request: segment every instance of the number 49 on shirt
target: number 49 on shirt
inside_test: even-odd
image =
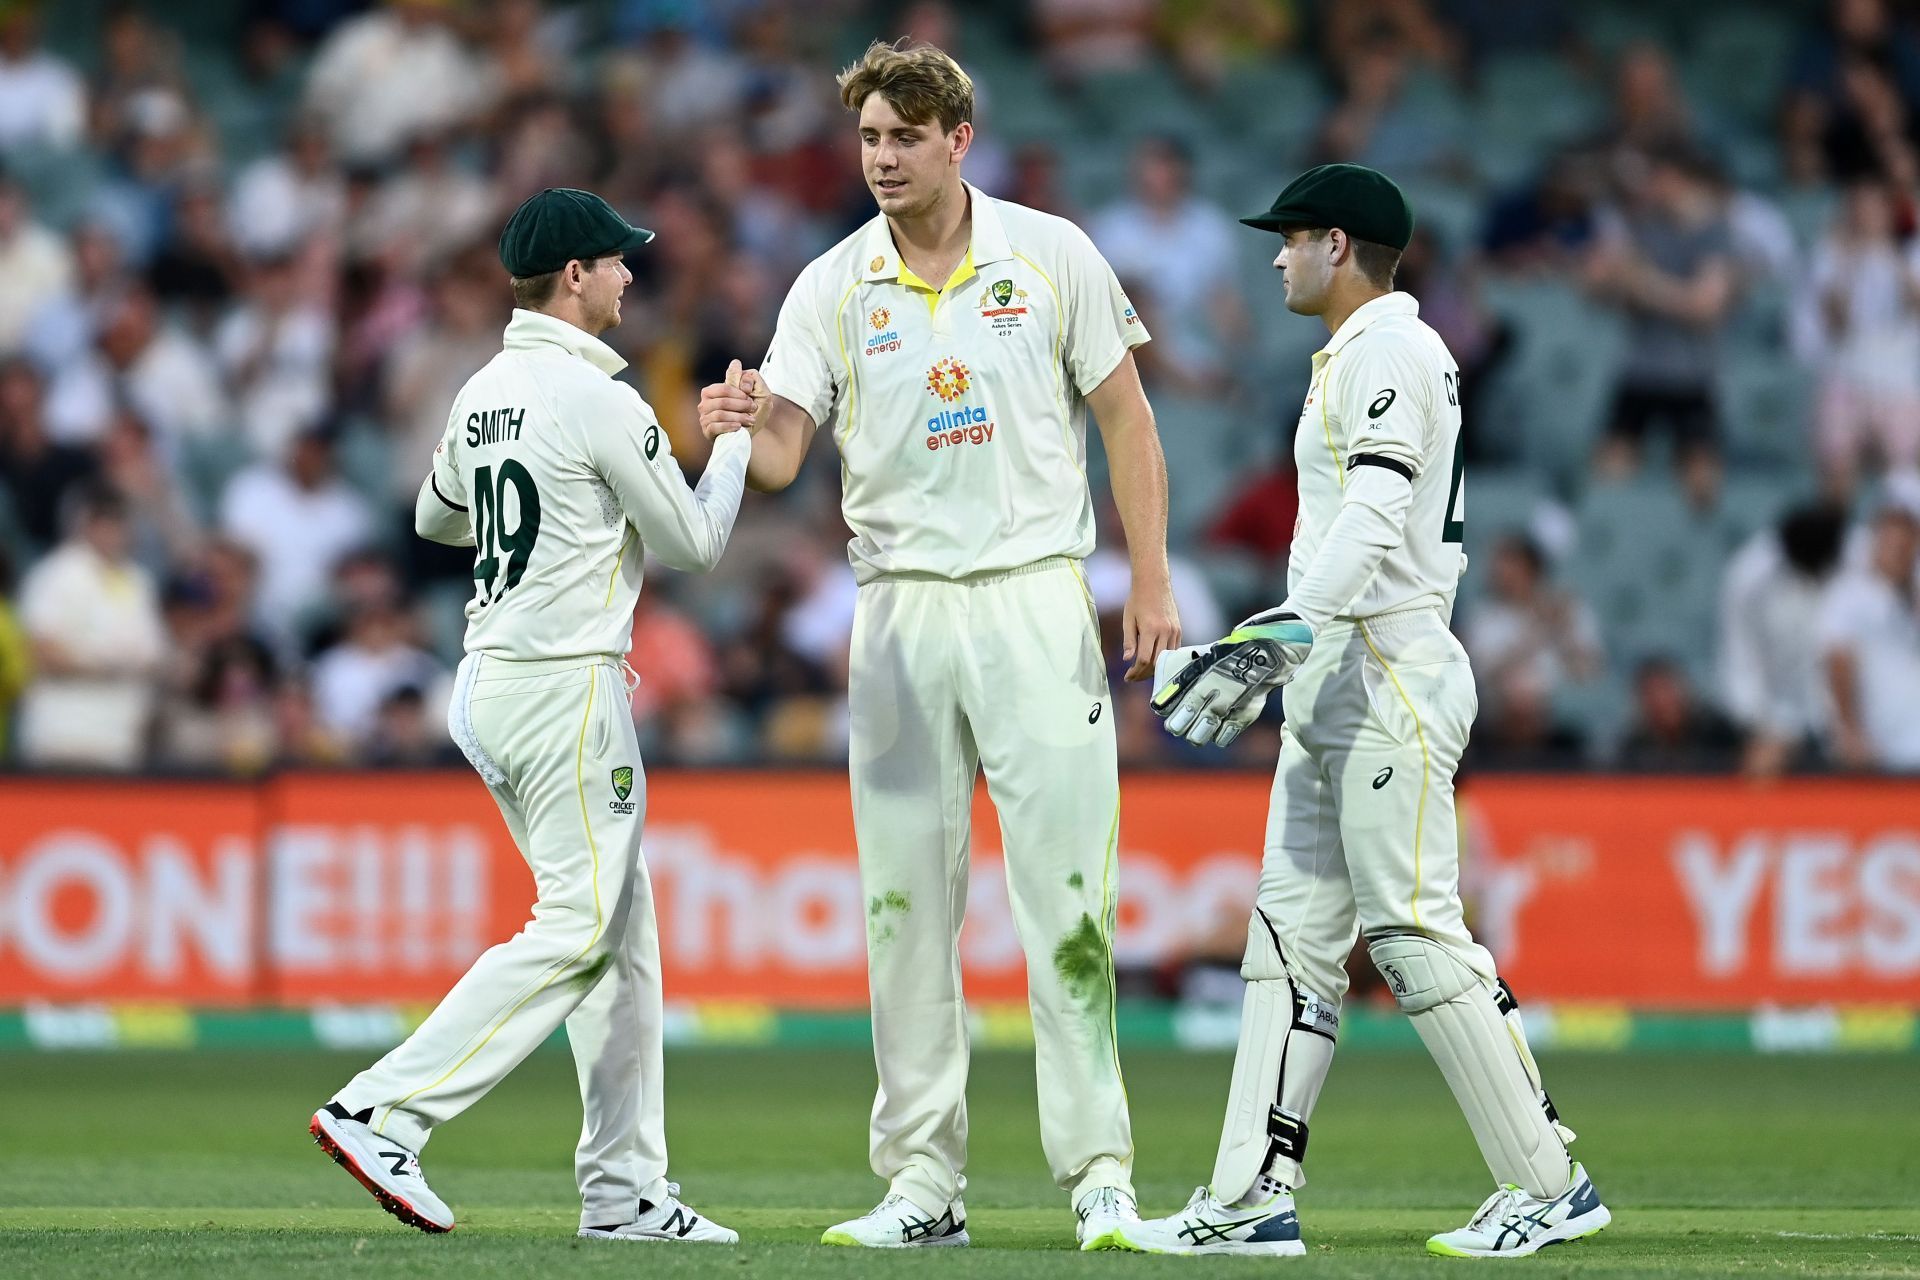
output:
[[[541,505],[537,488],[526,467],[511,457],[500,464],[497,479],[492,466],[481,466],[474,473],[473,523],[476,552],[473,574],[482,606],[493,603],[520,582],[536,542],[541,523]],[[517,520],[511,529],[501,527],[509,488],[513,491]],[[501,557],[506,556],[504,580],[501,574]]]

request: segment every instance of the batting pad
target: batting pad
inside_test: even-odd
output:
[[[1396,933],[1369,939],[1369,954],[1438,1066],[1462,1109],[1496,1183],[1518,1185],[1537,1198],[1553,1200],[1571,1187],[1572,1165],[1562,1138],[1543,1110],[1535,1081],[1495,1000],[1494,991],[1441,944],[1420,934]]]
[[[1228,1106],[1210,1189],[1222,1203],[1233,1204],[1248,1196],[1263,1173],[1292,1189],[1304,1185],[1303,1161],[1308,1137],[1307,1121],[1327,1076],[1334,1052],[1339,1018],[1337,1006],[1296,986],[1287,971],[1269,922],[1257,909],[1250,919],[1248,944],[1241,971],[1247,983]]]

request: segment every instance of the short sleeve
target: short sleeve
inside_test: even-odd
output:
[[[818,428],[830,419],[840,391],[817,303],[814,272],[806,271],[795,281],[780,310],[773,340],[758,372],[771,393],[780,396],[805,410]]]
[[[1824,656],[1854,649],[1872,622],[1872,603],[1861,582],[1844,576],[1829,587],[1821,602],[1817,627],[1817,640],[1820,653]]]
[[[1350,469],[1356,458],[1364,456],[1400,464],[1410,472],[1410,479],[1422,473],[1426,466],[1435,389],[1440,374],[1413,344],[1381,334],[1365,335],[1349,344],[1336,360],[1345,366],[1334,371],[1338,411],[1346,438],[1345,456]]]
[[[1063,247],[1061,288],[1064,317],[1064,356],[1074,388],[1083,398],[1099,387],[1120,363],[1127,351],[1149,341],[1149,335],[1114,272],[1091,240],[1076,227],[1069,230]]]

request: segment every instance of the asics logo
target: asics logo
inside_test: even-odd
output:
[[[1381,790],[1393,774],[1393,768],[1389,766],[1382,769],[1372,780],[1372,789]]]

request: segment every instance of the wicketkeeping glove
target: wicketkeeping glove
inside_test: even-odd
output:
[[[1309,652],[1313,640],[1311,628],[1292,613],[1272,610],[1245,619],[1227,636],[1209,647],[1152,695],[1152,710],[1166,721],[1167,731],[1192,743],[1227,746],[1261,714],[1269,691],[1289,681]]]

